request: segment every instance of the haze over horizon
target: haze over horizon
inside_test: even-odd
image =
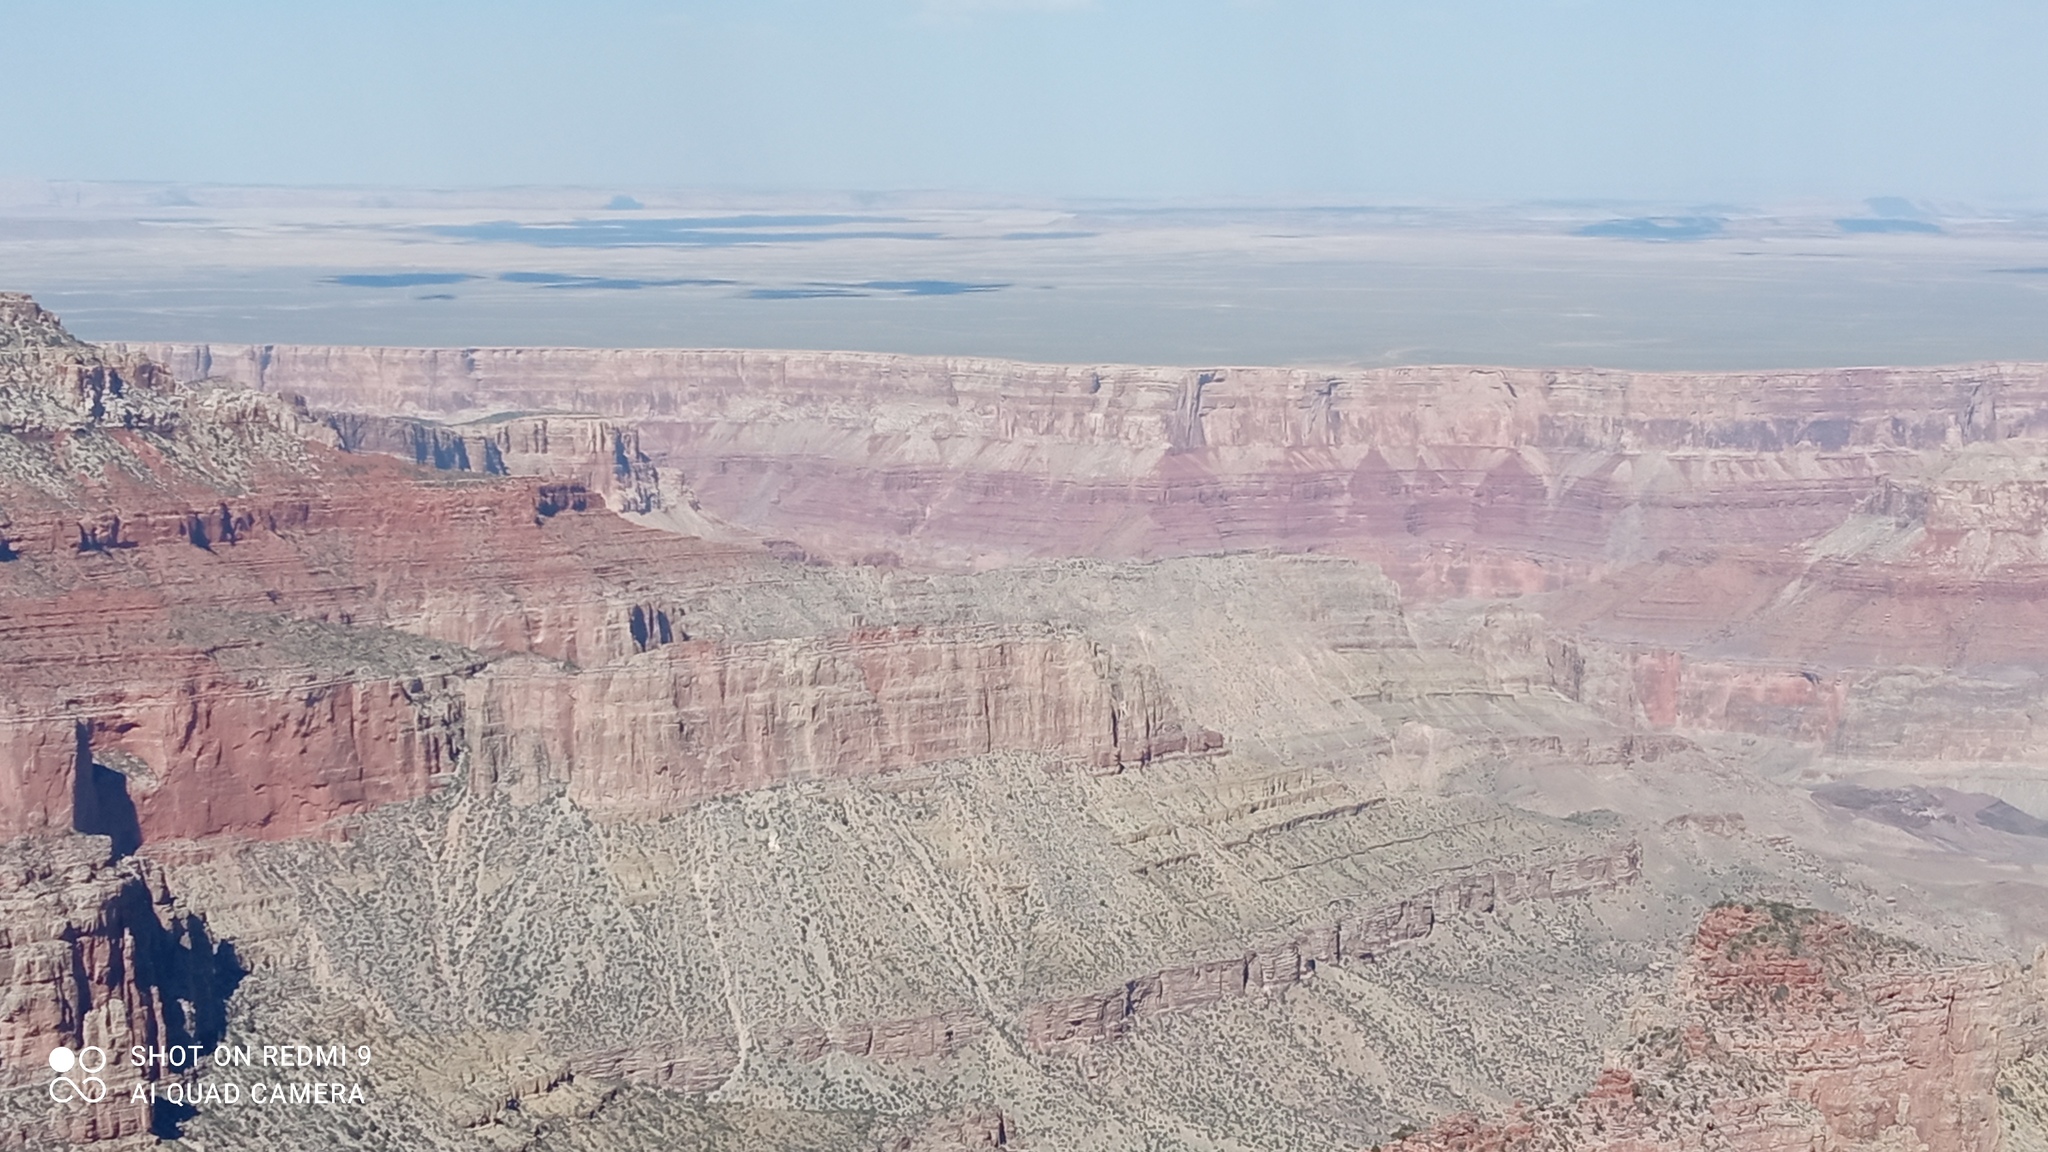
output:
[[[1642,5],[1613,0],[1345,4],[1297,0],[903,0],[664,3],[348,5],[346,11],[221,1],[168,8],[119,1],[16,8],[0,41],[0,98],[38,114],[16,119],[0,149],[0,178],[292,185],[689,187],[762,192],[931,189],[971,197],[1015,196],[1465,202],[1600,198],[1685,203],[1886,196],[2002,204],[2037,202],[2048,183],[2048,79],[2032,58],[2048,37],[2048,8],[2016,1]]]
[[[0,142],[0,267],[93,339],[385,344],[787,347],[1140,363],[1386,364],[1432,362],[1693,369],[2048,359],[2048,80],[2030,53],[2048,39],[2048,8],[2015,2],[1628,5],[1617,0],[1376,0],[901,0],[552,4],[358,3],[341,10],[209,0],[169,9],[101,0],[12,11],[0,44],[0,97],[30,109]]]

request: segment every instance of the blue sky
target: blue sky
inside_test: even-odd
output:
[[[541,3],[500,0],[131,2],[0,0],[0,97],[12,111],[0,140],[0,177],[241,183],[466,186],[529,184],[758,190],[933,190],[987,196],[1253,199],[1311,197],[1469,201],[1607,197],[1696,202],[1887,195],[1987,203],[2048,197],[2048,5],[2036,0],[982,0],[773,0]]]

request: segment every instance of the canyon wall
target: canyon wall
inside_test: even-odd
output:
[[[2048,596],[2048,367],[2022,365],[1717,375],[1429,368],[1345,371],[1045,366],[847,354],[83,346],[20,296],[0,300],[0,829],[33,857],[0,887],[24,905],[0,1056],[24,1060],[59,1039],[205,1032],[238,971],[154,869],[171,868],[261,956],[248,1009],[274,1025],[367,1020],[482,1084],[492,1042],[540,1055],[497,1085],[451,1087],[454,1148],[533,1138],[544,1108],[617,1109],[621,1133],[674,1103],[643,1087],[828,1111],[854,1099],[883,1137],[930,1115],[940,1138],[993,1147],[1027,1122],[1110,1149],[1161,1115],[1201,1140],[1340,1148],[1492,1093],[1514,1063],[1582,1059],[1707,903],[1732,890],[1822,891],[1890,920],[1886,869],[1919,846],[1899,824],[1846,881],[1825,856],[1922,792],[1829,792],[1815,805],[1781,760],[2034,757]],[[1733,1145],[1987,1147],[1986,1086],[2036,1049],[2037,990],[2009,964],[1938,960],[1821,916],[1761,905],[1718,908],[1685,950],[1686,969],[1582,1101],[1445,1122],[1417,1147],[1495,1147],[1632,1132],[1638,1146]],[[1916,906],[1930,937],[1995,939],[1942,904],[2026,907],[2019,881],[1944,857],[1960,880]],[[2021,812],[1969,831],[2022,863],[2040,837]],[[131,1138],[161,1118],[128,1109],[60,1129],[76,1139]],[[1329,1076],[1275,1093],[1255,1076]],[[1230,1095],[1261,1098],[1235,1118],[1210,1107]],[[1482,1035],[1455,1074],[1441,1053]]]
[[[1687,1148],[1766,1149],[1809,1147],[1849,1150],[1909,1147],[1935,1152],[1993,1152],[2009,1145],[1999,1113],[2000,1071],[2047,1042],[2039,975],[2008,966],[1948,963],[1863,930],[1836,916],[1783,906],[1724,905],[1706,916],[1667,1002],[1640,1012],[1632,1040],[1587,1092],[1569,1103],[1520,1106],[1508,1118],[1452,1117],[1391,1146],[1401,1152],[1485,1152],[1560,1147],[1595,1149]]]
[[[972,569],[1045,556],[1150,557],[1251,549],[1330,552],[1378,563],[1411,598],[1536,596],[1549,627],[1613,669],[1571,693],[1623,725],[1760,734],[1881,760],[2021,761],[2048,749],[2025,704],[1999,705],[1995,735],[1950,739],[1922,730],[1894,698],[1901,669],[1934,678],[2043,673],[2048,630],[2048,365],[1994,363],[1943,368],[1685,374],[1438,367],[1341,370],[1046,365],[846,353],[540,349],[373,349],[278,346],[135,345],[185,379],[212,375],[303,397],[339,428],[391,412],[459,441],[494,418],[512,429],[545,413],[589,412],[593,429],[632,428],[630,468],[565,465],[623,505],[685,508],[695,534],[773,540],[783,554],[827,561]],[[672,495],[648,500],[631,473],[641,467]]]
[[[690,586],[566,581],[549,590],[533,550],[520,555],[530,575],[429,594],[390,581],[368,597],[352,574],[378,570],[344,563],[350,540],[408,553],[408,525],[445,543],[460,530],[444,517],[395,517],[373,535],[348,532],[346,517],[304,516],[282,534],[244,525],[234,541],[205,549],[175,530],[185,513],[133,514],[122,520],[123,547],[109,555],[21,544],[46,578],[79,563],[98,589],[0,600],[0,647],[13,669],[16,691],[0,704],[0,768],[9,784],[0,827],[10,834],[74,829],[116,836],[128,848],[145,841],[223,835],[281,837],[319,832],[336,818],[425,794],[438,781],[463,776],[533,794],[562,785],[590,808],[651,815],[702,799],[787,780],[884,772],[942,759],[1016,749],[1038,752],[1088,771],[1116,771],[1163,755],[1213,751],[1223,739],[1181,716],[1141,669],[1119,667],[1105,648],[1071,627],[985,625],[910,627],[752,642],[692,639],[675,604]],[[545,546],[555,524],[573,512],[535,524],[531,491],[515,491],[521,514],[451,561],[475,574],[525,548]],[[272,586],[262,594],[236,587],[244,572]],[[566,559],[577,540],[552,541]]]
[[[214,375],[305,397],[317,408],[458,417],[488,412],[583,411],[634,423],[653,462],[682,470],[711,513],[850,556],[885,547],[923,558],[957,562],[1048,553],[1136,557],[1240,547],[1346,547],[1384,559],[1410,589],[1441,594],[1539,590],[1672,547],[1793,545],[1832,529],[1880,490],[1882,478],[1917,472],[1921,453],[2048,434],[2048,369],[2036,364],[1733,374],[1675,374],[1442,367],[1359,370],[1049,366],[985,360],[819,353],[135,345],[186,378]]]
[[[502,662],[474,683],[469,695],[469,763],[478,785],[510,784],[525,795],[554,783],[590,810],[659,814],[707,797],[741,792],[786,781],[891,771],[934,761],[1012,750],[1034,751],[1090,772],[1116,771],[1166,755],[1214,750],[1223,738],[1179,720],[1169,702],[1145,690],[1143,679],[1117,673],[1104,650],[1075,629],[1040,628],[871,629],[845,636],[734,644],[679,640],[617,665],[569,671],[543,661]]]
[[[652,815],[709,797],[797,778],[869,774],[962,756],[1021,749],[1098,772],[1220,746],[1221,737],[1183,719],[1138,668],[1118,668],[1105,648],[1072,628],[974,623],[932,628],[877,628],[751,643],[692,638],[679,603],[710,588],[776,579],[784,564],[757,544],[711,544],[609,515],[687,512],[687,494],[663,485],[629,429],[589,416],[494,419],[456,432],[379,417],[315,419],[297,406],[227,388],[184,388],[147,361],[82,346],[24,298],[7,297],[0,438],[0,649],[13,689],[0,702],[0,834],[90,832],[111,836],[121,852],[164,839],[332,834],[335,821],[463,778],[532,795],[557,786],[598,811]],[[378,448],[436,467],[428,472],[370,451]]]
[[[232,948],[212,940],[202,919],[177,906],[155,870],[139,861],[110,862],[108,840],[82,837],[56,840],[16,840],[0,848],[0,967],[10,974],[0,1018],[0,1082],[48,1106],[41,1130],[68,1142],[84,1143],[160,1134],[154,1103],[130,1096],[136,1084],[190,1074],[191,1066],[131,1065],[130,1047],[213,1046],[224,1034],[227,1000],[243,974]],[[59,1043],[83,1054],[88,1045],[106,1056],[102,1066],[89,1054],[84,1066],[69,1073],[74,1087],[48,1095],[55,1073],[46,1057]],[[37,1131],[0,1129],[0,1142],[34,1147]],[[103,1091],[102,1102],[83,1108],[70,1093]]]
[[[1450,443],[1671,449],[1717,445],[1754,451],[1887,445],[1909,448],[2047,434],[2048,370],[2039,365],[1989,364],[1939,369],[1835,369],[1809,372],[1673,373],[1438,366],[1358,370],[1041,365],[1007,361],[859,353],[511,348],[450,350],[354,347],[136,344],[108,346],[164,364],[179,379],[219,378],[302,396],[317,408],[394,413],[584,411],[641,422],[758,416],[881,423],[892,412],[914,424],[995,438],[1181,449]]]

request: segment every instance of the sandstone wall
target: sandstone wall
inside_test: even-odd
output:
[[[188,662],[185,676],[107,688],[39,710],[8,709],[0,718],[0,753],[9,795],[0,809],[0,829],[9,835],[82,831],[113,836],[126,852],[146,841],[219,835],[273,838],[317,833],[342,816],[425,794],[433,778],[453,770],[461,753],[460,698],[453,675],[432,679],[290,679],[278,684],[227,679]]]
[[[1365,370],[1063,366],[840,353],[541,349],[414,349],[137,345],[185,377],[213,374],[308,397],[319,408],[467,417],[483,412],[582,411],[634,424],[650,461],[685,478],[708,514],[842,559],[889,554],[954,564],[1043,555],[1150,556],[1250,547],[1335,548],[1382,562],[1410,593],[1484,596],[1560,589],[1672,550],[1734,550],[1767,570],[1741,577],[1780,588],[1806,564],[1756,553],[1802,547],[1897,492],[1933,516],[1927,548],[1888,559],[1867,556],[1815,573],[1824,593],[1854,601],[1918,598],[1961,613],[1966,583],[1997,587],[2015,605],[2040,601],[2048,569],[2020,537],[2040,534],[2038,482],[1958,480],[1927,496],[1929,456],[2048,436],[2048,366],[2019,364],[1732,374],[1679,374],[1429,367]],[[1908,584],[1943,563],[1969,571],[1915,591]],[[1959,544],[1942,535],[1954,521],[1980,525]],[[1684,632],[1684,614],[1643,626]],[[1852,620],[1865,658],[1877,641]]]
[[[1036,751],[1092,772],[1115,771],[1164,755],[1214,750],[1222,738],[1184,721],[1138,677],[1119,673],[1100,646],[1072,628],[988,627],[943,630],[879,628],[848,635],[737,644],[679,640],[613,665],[572,671],[544,661],[502,662],[470,685],[465,709],[470,770],[478,786],[504,785],[526,795],[548,785],[564,785],[572,799],[596,811],[659,813],[700,799],[800,779],[873,774],[933,761],[1004,751]]]

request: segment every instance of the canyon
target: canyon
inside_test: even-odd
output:
[[[845,353],[83,344],[25,295],[0,294],[0,891],[10,976],[0,1020],[0,1142],[225,1148],[1192,1149],[1882,1148],[1961,1152],[2048,1147],[2047,823],[2047,690],[2048,364],[1693,375],[1449,367],[1352,370],[1058,366]],[[95,1107],[46,1097],[49,1047],[361,1044],[366,1102],[332,1107],[169,1106],[134,1085],[222,1088],[234,1069],[120,1068]]]
[[[700,513],[828,561],[971,569],[1058,557],[1141,559],[1255,549],[1339,555],[1373,563],[1422,600],[1541,596],[1547,620],[1638,658],[1652,723],[1801,732],[1882,757],[1935,736],[1875,731],[1851,683],[1874,683],[1898,668],[2028,667],[2048,570],[2039,542],[2048,476],[2034,447],[2048,431],[2048,372],[2032,364],[1727,375],[1439,368],[1334,371],[1050,366],[854,354],[137,345],[184,377],[216,376],[301,397],[322,410],[395,412],[452,424],[522,412],[583,411],[634,425],[636,454],[688,483]],[[2014,719],[1996,759],[2023,760],[2039,751],[2031,725]]]

